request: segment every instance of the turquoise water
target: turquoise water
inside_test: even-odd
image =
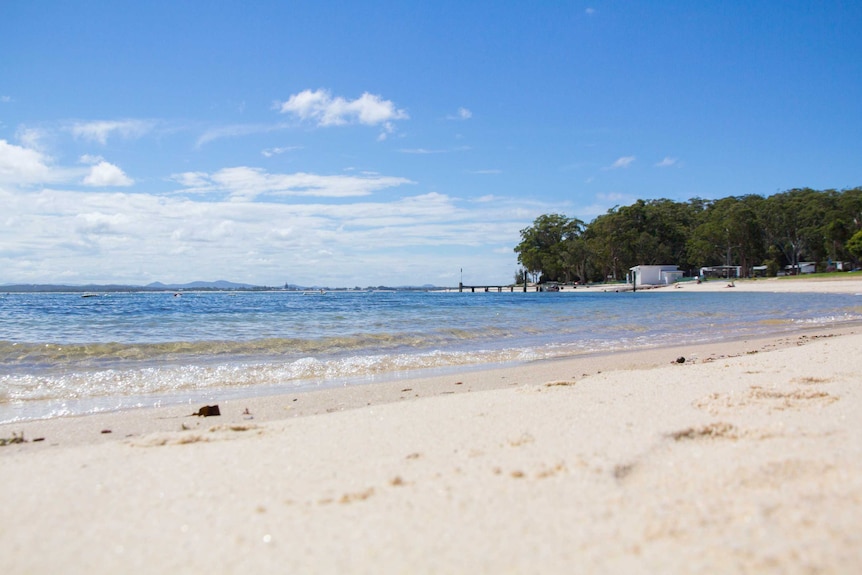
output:
[[[724,292],[691,294],[678,289],[649,293],[617,293],[583,289],[555,293],[334,292],[305,294],[296,292],[186,292],[178,298],[172,293],[110,293],[86,298],[74,293],[0,294],[0,422],[226,397],[235,397],[368,382],[428,370],[504,364],[677,343],[694,343],[781,332],[862,320],[862,297],[854,295],[780,294]]]

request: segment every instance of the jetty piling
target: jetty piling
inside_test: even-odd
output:
[[[459,294],[465,290],[469,290],[471,293],[475,293],[477,289],[485,292],[489,292],[495,290],[499,293],[505,290],[512,292],[514,292],[516,286],[515,284],[503,286],[501,285],[487,285],[467,286],[462,283],[464,282],[459,282],[459,289],[458,287]],[[524,292],[527,293],[527,285],[525,282],[522,287]],[[539,287],[536,285],[536,291],[539,291]]]

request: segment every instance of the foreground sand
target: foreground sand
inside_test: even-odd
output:
[[[195,405],[1,426],[0,439],[22,432],[29,442],[0,447],[0,573],[294,573],[559,573],[592,572],[649,573],[852,573],[862,564],[862,329],[851,327],[789,336],[559,361],[220,404],[222,417],[188,417]]]

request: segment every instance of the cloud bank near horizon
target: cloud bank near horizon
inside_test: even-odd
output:
[[[17,144],[0,138],[0,200],[5,207],[0,235],[0,282],[137,283],[223,278],[265,285],[279,285],[285,281],[349,286],[364,279],[369,285],[415,283],[454,284],[456,270],[469,269],[484,281],[508,281],[515,271],[513,250],[521,230],[540,214],[559,207],[490,193],[474,199],[424,189],[421,180],[346,168],[344,173],[323,174],[300,170],[280,171],[252,165],[236,165],[207,170],[180,171],[157,178],[138,179],[107,158],[132,141],[147,147],[148,141],[184,131],[171,129],[168,121],[124,119],[68,122],[19,127]],[[390,101],[368,92],[353,100],[333,96],[326,90],[305,90],[280,103],[278,111],[322,128],[353,124],[382,128],[384,134],[394,133],[393,123],[410,117]],[[204,142],[288,129],[283,122],[206,129],[189,148],[197,151]],[[305,146],[268,147],[258,154],[269,160]],[[82,151],[74,161],[64,161],[64,133]],[[389,153],[424,155],[427,151],[396,148]],[[472,119],[472,112],[462,107],[452,119]],[[502,170],[475,169],[465,173],[498,175]]]
[[[488,239],[517,236],[524,214],[518,207],[505,204],[477,209],[471,203],[433,192],[386,201],[296,204],[263,202],[199,201],[189,198],[123,192],[103,193],[48,189],[25,193],[12,191],[0,186],[0,200],[6,208],[0,238],[0,265],[4,270],[4,282],[138,283],[223,278],[265,285],[280,285],[285,282],[342,286],[365,280],[370,285],[402,283],[409,277],[420,283],[444,284],[454,279],[455,270],[468,264],[470,250],[504,249],[500,262],[510,260],[510,247]],[[484,265],[474,264],[473,271],[494,274],[497,261]],[[448,271],[429,275],[428,269]]]

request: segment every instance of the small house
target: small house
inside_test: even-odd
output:
[[[700,268],[700,276],[707,278],[743,278],[743,271],[741,266],[719,265],[721,266],[708,266]]]
[[[670,285],[682,278],[684,272],[675,265],[641,265],[630,268],[627,281],[637,288],[644,286],[653,286]]]
[[[792,265],[788,265],[784,267],[785,276],[786,275],[808,274],[816,272],[816,262],[799,262],[796,266]]]

